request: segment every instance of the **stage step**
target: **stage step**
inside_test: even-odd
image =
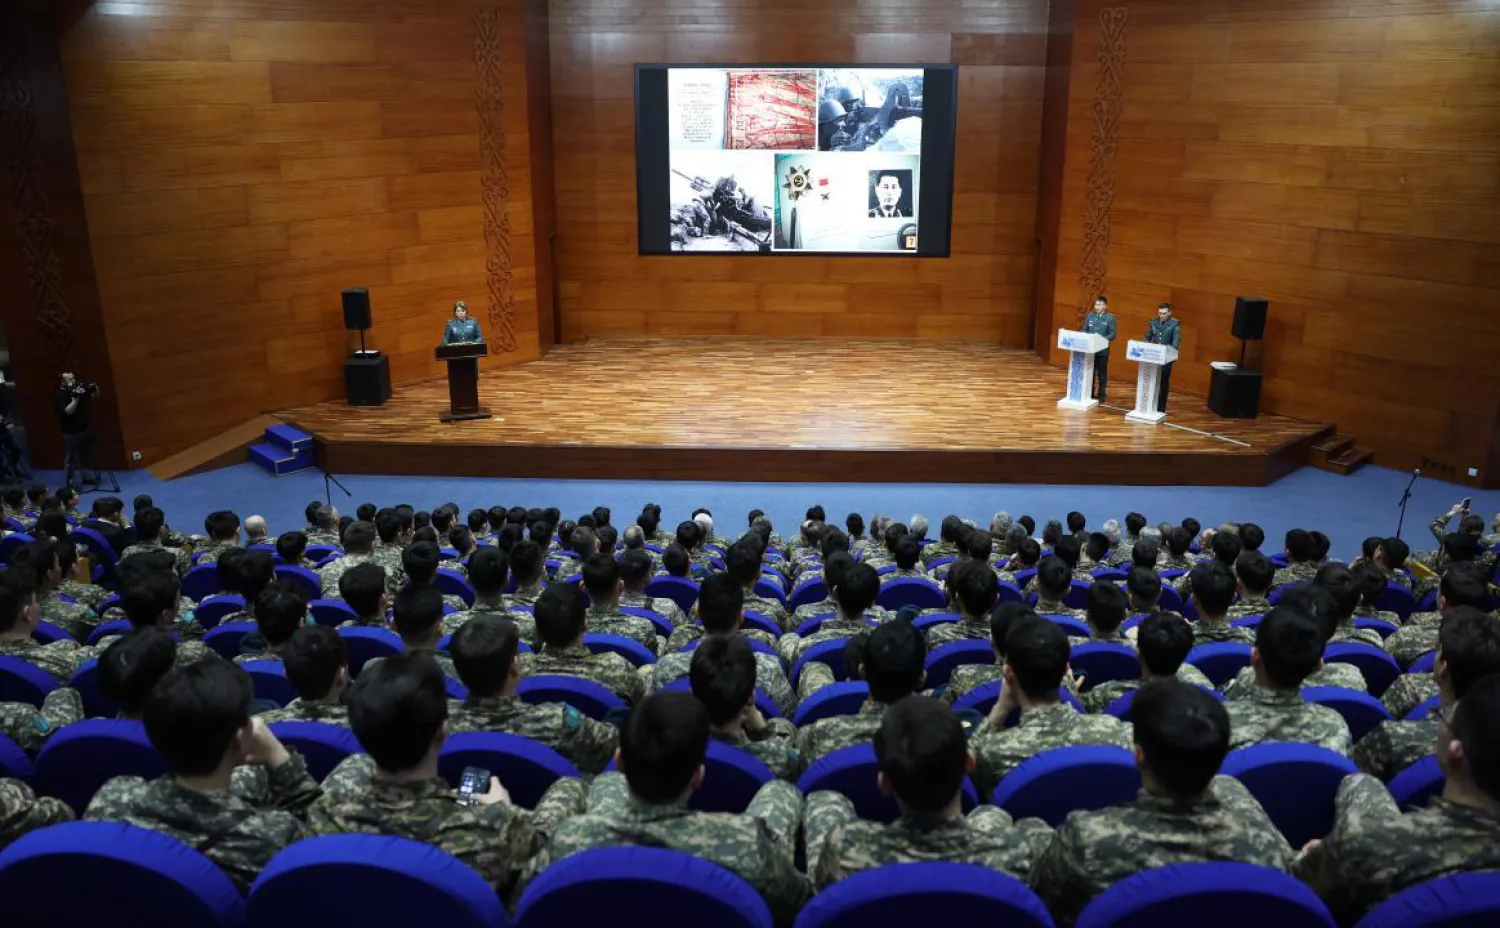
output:
[[[248,450],[248,459],[276,477],[312,468],[316,463],[315,449],[312,436],[290,425],[280,423],[264,429],[264,442],[252,445]]]
[[[1343,475],[1347,475],[1359,469],[1372,459],[1374,453],[1368,449],[1357,447],[1354,437],[1336,434],[1334,436],[1312,446],[1309,463],[1316,468]]]

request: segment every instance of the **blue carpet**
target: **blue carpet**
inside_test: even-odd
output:
[[[1154,522],[1194,516],[1207,526],[1227,521],[1255,521],[1267,531],[1269,550],[1279,550],[1282,533],[1294,527],[1322,530],[1332,538],[1334,556],[1353,557],[1364,537],[1395,532],[1400,494],[1410,474],[1369,466],[1347,478],[1306,467],[1265,488],[913,484],[718,483],[620,480],[605,481],[375,476],[341,476],[352,497],[333,487],[333,504],[346,513],[365,500],[385,506],[405,501],[423,510],[452,500],[465,509],[494,505],[556,506],[571,518],[602,504],[613,508],[617,525],[630,522],[646,501],[660,504],[668,528],[701,506],[710,508],[724,534],[739,534],[749,508],[764,508],[779,532],[794,531],[808,505],[821,504],[840,523],[849,511],[886,514],[905,521],[914,513],[925,514],[935,527],[943,515],[953,512],[984,526],[996,510],[1031,514],[1040,523],[1077,508],[1089,517],[1091,526],[1137,509]],[[165,482],[142,470],[120,474],[127,510],[134,493],[150,493],[178,531],[201,532],[203,516],[219,507],[267,517],[273,534],[304,525],[303,509],[309,500],[325,498],[322,473],[312,471],[276,478],[248,464]],[[1500,509],[1500,491],[1481,491],[1423,478],[1417,482],[1403,536],[1417,549],[1431,547],[1426,521],[1464,497],[1473,496],[1475,510],[1488,518]],[[41,472],[37,478],[54,486],[61,478],[58,472]]]

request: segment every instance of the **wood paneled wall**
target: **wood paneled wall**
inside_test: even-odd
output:
[[[550,179],[532,160],[551,161],[545,83],[537,92],[526,54],[546,28],[546,3],[510,0],[491,5],[465,0],[159,0],[149,4],[97,0],[65,25],[61,45],[110,353],[116,368],[126,448],[143,451],[146,463],[269,409],[343,395],[343,361],[359,337],[342,329],[341,288],[368,286],[375,320],[368,341],[389,354],[397,383],[442,373],[431,355],[454,299],[465,298],[484,326],[498,364],[538,358],[539,317],[551,320],[550,291],[538,282],[539,255],[545,247],[534,213],[550,214]],[[514,331],[507,350],[498,324],[503,315]]]
[[[899,336],[982,340],[1023,347],[1030,344],[1036,254],[1035,225],[1048,8],[1047,0],[1001,0],[983,4],[928,0],[728,0],[707,4],[690,0],[627,3],[622,0],[554,0],[552,7],[552,71],[556,152],[558,296],[564,340],[614,334],[731,334],[785,336]],[[960,63],[952,257],[947,259],[777,257],[765,259],[639,256],[636,225],[633,66],[653,62],[754,63],[779,62]]]
[[[1500,13],[1495,4],[1449,0],[1340,0],[1255,0],[1079,0],[1071,79],[1062,230],[1052,312],[1058,324],[1077,318],[1087,246],[1091,154],[1100,142],[1094,107],[1100,90],[1101,9],[1123,11],[1123,62],[1119,76],[1120,113],[1104,141],[1115,147],[1109,190],[1106,288],[1125,335],[1139,337],[1158,300],[1171,299],[1186,331],[1173,388],[1206,393],[1210,360],[1238,357],[1229,331],[1235,295],[1268,296],[1272,307],[1263,350],[1264,410],[1336,422],[1390,466],[1411,467],[1427,459],[1427,473],[1462,481],[1474,466],[1489,483],[1500,481],[1495,431],[1500,394],[1494,362],[1500,348]],[[1117,363],[1111,374],[1123,382],[1135,375],[1130,364]]]

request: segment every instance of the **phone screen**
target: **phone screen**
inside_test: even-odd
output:
[[[491,776],[490,772],[484,769],[475,767],[467,767],[463,771],[458,788],[457,802],[461,805],[473,805],[476,801],[475,797],[488,791]]]
[[[1466,511],[1471,508],[1472,498],[1465,498],[1462,502],[1462,509]]]

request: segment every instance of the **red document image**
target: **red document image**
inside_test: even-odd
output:
[[[732,149],[777,150],[817,150],[817,73],[809,71],[757,71],[729,72],[728,83],[725,148]]]

